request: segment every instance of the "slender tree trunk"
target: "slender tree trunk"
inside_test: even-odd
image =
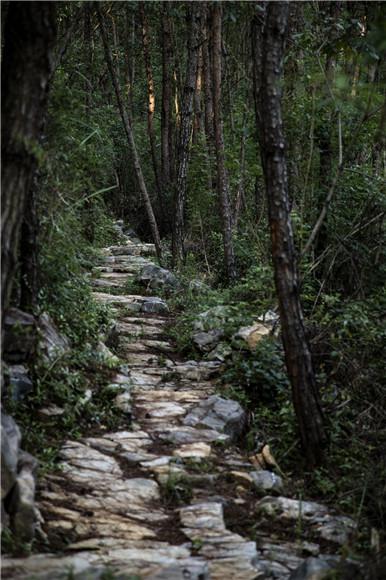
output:
[[[221,110],[222,48],[221,40],[222,22],[222,11],[221,4],[218,2],[213,5],[212,20],[212,56],[213,88],[213,106],[214,136],[216,152],[217,170],[217,185],[222,225],[222,229],[226,275],[230,281],[236,277],[235,259],[232,236],[232,223],[229,196],[229,187],[228,178],[225,166],[225,158],[223,132]]]
[[[130,5],[127,1],[125,5],[126,21],[126,41],[125,60],[126,70],[125,68],[126,76],[125,74],[127,89],[127,96],[129,104],[129,110],[132,118],[134,114],[133,101],[134,67],[135,62],[134,58],[133,49],[135,41],[135,16],[131,12]]]
[[[204,17],[202,53],[202,76],[204,92],[204,126],[206,142],[206,157],[207,169],[208,191],[212,191],[216,189],[216,184],[213,173],[212,161],[215,155],[214,134],[213,107],[212,74],[212,69],[210,57],[210,47],[211,43],[210,26],[210,13],[208,5],[205,1],[204,8]]]
[[[181,116],[181,122],[179,142],[179,158],[176,185],[174,212],[174,223],[172,245],[173,259],[174,265],[180,265],[184,260],[184,219],[187,185],[187,176],[190,152],[190,147],[193,119],[193,105],[197,71],[202,10],[199,2],[193,2],[187,5],[187,22],[189,30],[188,45],[188,52],[186,70],[186,76],[183,97]]]
[[[118,106],[122,120],[124,129],[132,156],[136,175],[141,194],[143,198],[152,235],[155,246],[158,259],[162,261],[162,256],[159,232],[156,220],[142,171],[139,157],[136,146],[128,111],[125,107],[119,80],[116,69],[114,65],[108,38],[106,29],[105,20],[100,8],[99,3],[95,3],[100,26],[101,35],[104,47],[106,61],[108,66],[115,92]]]
[[[147,82],[148,110],[147,115],[147,125],[154,173],[156,186],[161,210],[163,206],[161,181],[160,180],[160,174],[156,150],[156,138],[154,128],[155,102],[155,92],[153,76],[151,63],[150,48],[149,29],[144,7],[144,3],[140,2],[140,12],[142,28],[142,40],[145,66]]]
[[[144,201],[148,219],[158,259],[162,260],[161,243],[158,228],[150,198],[143,175],[140,161],[129,116],[124,104],[120,85],[116,70],[114,65],[106,29],[105,20],[98,3],[97,2],[96,6],[107,65],[109,69],[112,82],[117,100],[119,111],[121,115],[123,127],[126,134],[127,141],[133,158],[134,168],[140,191]]]
[[[202,88],[202,74],[203,70],[202,55],[202,50],[200,47],[198,61],[198,66],[196,80],[196,84],[194,98],[194,114],[193,137],[193,142],[196,143],[199,138],[199,136],[204,130],[203,116],[201,100]]]
[[[246,115],[244,115],[243,127],[243,131],[241,140],[240,151],[240,172],[239,185],[235,203],[235,206],[233,220],[233,224],[235,229],[237,228],[241,212],[245,204],[245,155],[246,133],[247,130],[246,125]]]
[[[203,77],[205,94],[204,101],[205,106],[204,111],[205,131],[209,150],[214,149],[214,123],[212,82],[212,74],[210,56],[209,52],[210,42],[209,11],[206,6],[205,18],[204,33],[205,34],[202,51],[203,55]]]
[[[52,2],[11,2],[8,10],[4,44],[4,56],[2,70],[2,298],[2,311],[9,305],[17,265],[20,237],[21,225],[37,162],[40,135],[46,107],[53,52],[56,35],[56,4]]]
[[[168,9],[168,5],[165,1],[162,6],[162,101],[161,124],[161,140],[162,178],[163,192],[170,192],[173,171],[172,170],[172,146],[173,142],[172,121],[172,74],[173,52],[170,19]]]
[[[290,218],[288,194],[288,182],[281,108],[281,89],[285,33],[288,19],[288,2],[268,2],[264,33],[262,61],[254,70],[261,71],[261,77],[255,80],[259,88],[258,104],[260,111],[258,118],[260,132],[261,148],[268,204],[276,290],[278,295],[283,341],[287,368],[292,387],[293,401],[298,423],[301,441],[309,466],[317,465],[321,461],[326,437],[309,347],[306,340],[302,310],[300,302],[292,228]],[[254,43],[260,43],[262,38],[253,38]]]

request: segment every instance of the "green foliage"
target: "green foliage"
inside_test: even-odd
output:
[[[232,358],[227,360],[225,371],[222,373],[222,381],[234,388],[244,391],[250,405],[255,410],[264,405],[273,406],[277,405],[277,398],[279,393],[288,393],[289,389],[289,384],[284,364],[282,353],[275,339],[269,338],[264,338],[258,342],[253,352],[246,351],[244,346],[240,344],[240,349],[233,351]]]
[[[162,492],[164,500],[167,506],[173,506],[184,505],[190,502],[193,496],[192,486],[187,477],[181,474],[171,472],[162,488]]]
[[[41,470],[51,470],[55,468],[58,448],[63,438],[77,438],[88,432],[92,428],[98,428],[102,425],[111,430],[116,429],[123,421],[126,425],[131,421],[118,408],[111,404],[117,393],[108,386],[113,373],[107,361],[98,356],[92,344],[85,344],[83,349],[74,349],[64,356],[51,361],[40,359],[34,370],[36,378],[36,388],[28,398],[15,404],[8,402],[8,409],[15,417],[21,428],[23,435],[23,448],[37,456],[41,463]],[[50,416],[42,413],[42,409],[49,409],[54,407],[58,408],[58,414]]]

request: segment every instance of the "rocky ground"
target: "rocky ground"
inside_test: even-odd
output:
[[[325,506],[285,496],[287,485],[276,472],[268,447],[252,458],[246,456],[236,447],[245,421],[245,413],[237,402],[224,399],[216,394],[216,382],[222,364],[215,361],[181,361],[168,338],[169,311],[166,302],[156,296],[118,294],[123,284],[151,264],[154,246],[128,240],[121,245],[108,248],[93,280],[96,300],[110,304],[116,314],[117,352],[127,365],[115,376],[111,386],[112,402],[128,414],[128,429],[110,433],[102,428],[81,440],[65,442],[62,447],[60,469],[40,482],[38,506],[43,518],[41,527],[48,551],[23,558],[3,558],[3,578],[72,579],[142,578],[172,580],[186,579],[247,579],[263,578],[286,579],[319,578],[339,565],[342,546],[346,546],[355,530],[354,522],[348,518],[331,513]],[[345,562],[345,574],[355,576],[355,565]]]

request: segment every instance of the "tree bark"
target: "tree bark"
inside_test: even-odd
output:
[[[173,52],[170,19],[168,9],[168,4],[164,2],[162,8],[162,100],[161,123],[161,136],[162,184],[164,193],[170,191],[173,172],[172,169],[172,145],[173,139],[171,110],[172,112],[172,72]]]
[[[217,167],[217,186],[222,226],[225,267],[227,277],[230,281],[236,277],[236,271],[235,260],[232,236],[232,223],[229,196],[229,187],[228,178],[225,166],[225,157],[223,131],[221,113],[221,91],[222,69],[222,10],[221,3],[218,2],[213,5],[212,12],[212,63],[213,111],[214,133]]]
[[[21,226],[26,204],[26,200],[30,190],[39,152],[39,140],[46,108],[48,91],[56,33],[56,4],[52,2],[10,2],[6,23],[4,45],[4,57],[2,69],[2,250],[2,311],[9,305],[17,266]]]
[[[158,195],[160,207],[162,212],[163,205],[159,166],[157,157],[156,146],[156,138],[154,128],[155,102],[155,93],[153,76],[151,63],[150,48],[149,29],[144,7],[144,3],[139,3],[142,28],[142,41],[147,83],[148,108],[147,115],[147,126],[155,179],[155,183]]]
[[[209,11],[206,6],[205,17],[204,34],[205,34],[202,51],[203,55],[203,76],[205,96],[204,99],[204,116],[206,137],[209,151],[212,151],[214,142],[214,124],[213,119],[214,115],[213,110],[212,75],[209,50],[210,42]]]
[[[309,347],[305,335],[303,315],[300,301],[292,227],[290,219],[287,172],[281,106],[281,89],[285,35],[288,17],[288,2],[269,2],[267,8],[262,49],[262,63],[256,63],[255,71],[261,71],[261,77],[256,79],[255,83],[258,87],[257,105],[259,109],[258,121],[261,150],[269,212],[269,218],[276,289],[278,297],[286,364],[292,388],[293,401],[298,423],[301,442],[309,467],[321,463],[326,437]],[[263,40],[260,38],[252,38],[257,45]],[[255,47],[254,56],[260,52]]]
[[[179,158],[176,183],[176,187],[174,209],[174,222],[172,244],[173,262],[175,266],[180,265],[184,260],[184,218],[187,187],[187,176],[190,153],[190,148],[193,120],[193,105],[196,82],[201,24],[201,19],[202,10],[199,2],[193,2],[187,5],[187,22],[189,30],[185,85],[182,100],[181,123],[179,141]]]
[[[159,232],[150,197],[147,190],[136,145],[129,115],[125,107],[119,80],[116,69],[114,66],[106,29],[105,20],[98,3],[96,1],[95,5],[100,26],[100,30],[105,52],[105,56],[116,96],[117,102],[126,136],[133,160],[135,172],[140,190],[144,203],[158,259],[162,261],[162,255]]]

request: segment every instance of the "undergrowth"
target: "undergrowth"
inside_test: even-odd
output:
[[[207,312],[203,329],[220,328],[224,331],[221,341],[231,347],[231,354],[225,357],[219,388],[222,395],[239,401],[250,412],[251,424],[246,451],[253,451],[257,443],[269,442],[280,467],[293,482],[294,489],[305,498],[322,501],[354,518],[358,525],[357,548],[369,550],[370,527],[377,529],[382,539],[386,525],[386,435],[385,431],[386,415],[384,352],[386,329],[384,313],[386,309],[385,294],[381,292],[366,300],[347,300],[338,293],[317,298],[306,278],[303,288],[308,317],[306,327],[309,339],[329,436],[329,444],[323,465],[311,473],[307,468],[300,444],[280,339],[271,336],[261,340],[252,352],[233,337],[240,327],[249,325],[268,309],[275,307],[271,270],[267,268],[253,268],[240,282],[229,288],[206,288],[192,290],[187,276],[183,277],[183,285],[170,300],[176,317],[176,323],[172,332],[178,348],[185,356],[201,358],[206,356],[196,350],[192,338],[197,328],[200,313]],[[307,304],[313,306],[308,312]]]

